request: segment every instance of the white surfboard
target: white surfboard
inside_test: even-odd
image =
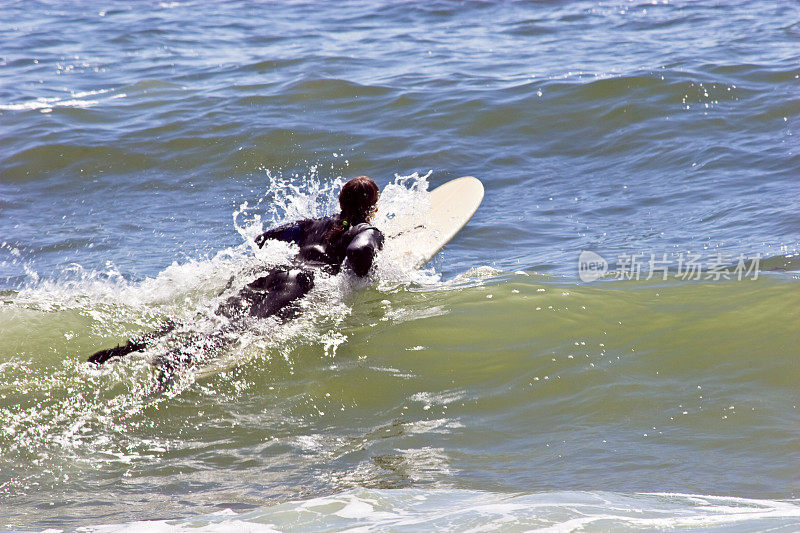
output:
[[[476,211],[482,201],[485,189],[479,179],[471,176],[465,176],[445,183],[430,192],[430,210],[410,221],[408,226],[395,233],[386,234],[387,243],[385,252],[394,260],[398,260],[416,267],[421,267],[432,259],[467,223]]]

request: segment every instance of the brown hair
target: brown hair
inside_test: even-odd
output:
[[[339,195],[339,200],[341,212],[337,221],[326,236],[328,242],[332,242],[351,226],[367,222],[373,211],[379,196],[379,188],[373,180],[366,176],[359,176],[345,183]]]
[[[371,214],[378,200],[379,194],[379,188],[373,180],[366,176],[360,176],[350,180],[344,184],[339,195],[339,200],[341,211],[340,219],[354,225],[367,221]]]

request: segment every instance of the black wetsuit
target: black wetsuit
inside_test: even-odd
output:
[[[307,219],[277,227],[258,236],[255,241],[261,248],[267,240],[278,240],[296,243],[300,248],[292,266],[274,268],[268,274],[257,279],[243,288],[237,296],[231,298],[218,309],[217,313],[231,318],[245,312],[252,316],[265,317],[276,315],[282,318],[290,318],[296,314],[296,309],[290,304],[308,293],[314,287],[314,270],[319,269],[335,275],[346,264],[357,276],[364,276],[369,272],[376,252],[382,248],[384,239],[381,231],[366,223],[352,225],[342,222],[338,216],[313,219]]]
[[[280,240],[297,244],[300,249],[292,265],[272,268],[265,276],[260,277],[244,287],[236,296],[230,298],[217,309],[217,314],[233,319],[247,315],[265,318],[274,315],[284,319],[294,317],[298,311],[292,304],[311,290],[314,285],[314,270],[322,270],[336,275],[344,264],[358,276],[365,276],[370,270],[376,252],[383,247],[384,235],[376,228],[366,223],[352,225],[343,221],[337,216],[303,220],[283,225],[265,232],[256,238],[257,246],[262,247],[267,240]],[[126,345],[100,351],[89,357],[89,362],[101,364],[109,359],[144,349],[149,343],[173,330],[177,325],[169,322],[161,329],[129,341]]]

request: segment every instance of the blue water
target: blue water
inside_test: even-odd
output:
[[[5,2],[0,19],[0,311],[3,445],[6,457],[0,465],[0,517],[13,528],[76,527],[154,519],[211,520],[215,508],[200,477],[183,484],[170,456],[144,461],[135,484],[125,483],[125,467],[92,462],[98,449],[134,456],[147,453],[130,442],[155,442],[190,462],[219,461],[221,469],[207,471],[224,509],[252,509],[257,523],[285,502],[328,497],[379,499],[410,487],[467,509],[471,490],[492,501],[512,491],[527,506],[539,496],[581,508],[583,491],[611,507],[641,491],[761,500],[796,529],[797,390],[797,254],[799,250],[800,5],[794,2],[647,1],[274,3],[177,1],[126,5],[102,2]],[[200,378],[169,396],[136,389],[142,369],[120,366],[106,376],[81,366],[86,354],[153,327],[158,318],[201,315],[213,293],[258,258],[245,243],[253,233],[280,221],[335,210],[335,183],[365,173],[381,185],[435,186],[462,175],[477,175],[487,188],[484,202],[469,224],[420,276],[384,265],[365,293],[340,302],[295,332],[268,335],[252,365],[209,384]],[[357,408],[359,416],[316,424],[309,385],[292,372],[319,372],[320,383],[332,386],[341,378],[323,371],[332,352],[360,380],[359,357],[397,371],[391,381],[376,369],[363,387],[384,387],[387,397],[358,394],[341,404]],[[227,470],[226,458],[252,453],[248,428],[226,446],[214,430],[172,435],[169,428],[194,401],[200,427],[232,424],[239,416],[256,418],[268,438],[320,439],[327,444],[259,452],[262,459]],[[576,264],[585,249],[614,262],[623,255],[668,256],[670,283],[613,283],[583,288]],[[726,429],[720,416],[683,426],[659,445],[643,445],[641,434],[682,413],[696,380],[712,384],[715,414],[737,400],[766,413]],[[411,442],[382,441],[376,437],[424,393],[446,405],[474,401],[455,415],[417,411],[413,423],[447,420]],[[677,280],[678,261],[690,252],[732,267],[739,258],[760,259],[760,280]],[[491,387],[462,368],[447,382],[436,362],[465,351],[498,357]],[[570,375],[560,364],[587,340],[595,357],[646,356],[615,372],[609,362],[599,382],[590,368]],[[543,518],[508,510],[520,528],[575,524],[557,513]],[[536,379],[558,373],[575,379],[540,396],[526,392]],[[366,457],[342,460],[333,442],[364,437]],[[129,421],[90,393],[100,384],[135,414]],[[465,516],[447,527],[500,527],[507,522],[491,513],[478,520]],[[88,410],[82,444],[53,451]],[[607,527],[694,527],[677,522],[610,522]],[[549,459],[528,451],[561,441],[569,453]],[[629,463],[598,445],[613,433]],[[152,492],[184,502],[153,511]],[[34,406],[44,391],[54,388],[51,410]],[[224,390],[226,409],[214,410],[211,389]],[[265,381],[284,386],[276,399],[256,385]],[[421,523],[436,524],[434,506],[421,508]],[[639,503],[651,513],[667,512],[648,496]],[[324,514],[315,529],[345,527]],[[681,512],[694,513],[690,497],[673,502]],[[413,490],[391,504],[410,510]],[[380,513],[369,518],[375,526],[396,524]],[[296,433],[273,420],[294,416]],[[776,524],[744,521],[744,530]],[[382,352],[366,355],[379,337]],[[562,304],[562,292],[582,302]],[[594,315],[572,316],[583,305]],[[406,198],[388,195],[398,208]],[[631,395],[615,404],[618,390]]]

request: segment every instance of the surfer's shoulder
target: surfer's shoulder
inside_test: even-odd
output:
[[[366,223],[355,225],[352,229],[354,233],[347,247],[345,255],[350,268],[359,276],[365,276],[369,271],[373,264],[375,255],[378,250],[382,249],[384,240],[383,234],[376,228]]]
[[[383,236],[383,233],[376,227],[367,222],[363,222],[355,225],[350,229],[351,235],[356,236],[364,232],[370,231],[377,235]]]
[[[384,235],[377,227],[365,222],[357,225],[354,229],[356,230],[354,237],[361,235],[363,235],[376,245],[377,249],[382,249],[385,238]]]

